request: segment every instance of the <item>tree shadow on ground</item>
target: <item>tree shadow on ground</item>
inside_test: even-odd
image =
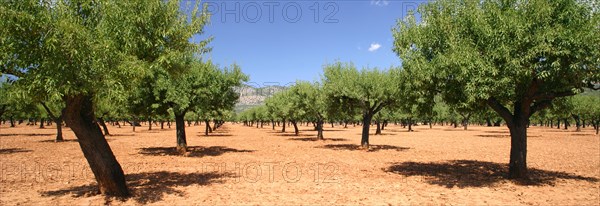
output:
[[[385,129],[387,130],[382,130],[383,132],[387,131],[394,132],[406,133],[410,133],[419,132],[419,130],[415,130],[413,129],[412,131],[408,131],[408,129],[404,129],[400,130],[396,129],[388,129],[390,130]]]
[[[373,152],[383,150],[391,150],[402,151],[410,149],[411,148],[406,147],[402,147],[389,145],[369,145],[369,146],[368,150],[365,149],[359,145],[351,144],[329,144],[315,148],[323,148],[337,150],[347,150],[351,151],[360,150],[364,150],[371,152]]]
[[[0,149],[0,154],[10,154],[17,153],[32,152],[32,150],[20,148],[3,148],[5,149]]]
[[[511,137],[510,134],[499,134],[495,135],[474,135],[479,137],[494,138],[509,138]],[[530,138],[541,137],[540,135],[529,135],[526,137]]]
[[[136,135],[134,134],[111,134],[107,136],[114,137],[132,137]]]
[[[205,132],[198,132],[201,133],[197,136],[202,137],[226,137],[233,136],[232,134],[222,133],[210,133],[207,135],[205,135]]]
[[[279,133],[274,134],[275,136],[290,137],[295,137],[293,136],[297,137],[304,136],[306,137],[311,136],[316,136],[316,132],[315,134],[300,134],[296,135],[293,133],[283,133],[277,132]]]
[[[158,172],[150,172],[131,174],[126,175],[127,184],[133,194],[130,198],[141,204],[145,204],[157,202],[163,199],[167,195],[176,195],[182,197],[188,195],[183,191],[176,189],[177,187],[194,186],[205,186],[207,185],[223,183],[225,178],[234,177],[233,173],[218,173],[214,172],[200,173],[189,173],[187,174],[175,172],[160,171]],[[89,185],[78,186],[57,190],[40,192],[42,196],[64,196],[69,195],[75,198],[83,197],[87,196],[98,195],[98,189],[96,184]],[[122,199],[120,200],[124,201],[127,199]]]
[[[574,133],[576,134],[571,134],[571,136],[595,136],[595,134],[593,133]]]
[[[433,162],[429,163],[415,162],[407,162],[395,163],[391,166],[383,169],[384,171],[407,176],[424,176],[423,180],[430,184],[442,186],[449,188],[456,186],[461,188],[470,187],[485,187],[494,186],[499,183],[510,181],[520,185],[532,185],[536,186],[547,185],[554,185],[558,179],[571,180],[577,180],[591,182],[598,182],[599,180],[593,177],[586,177],[569,173],[543,170],[532,168],[528,168],[529,174],[529,179],[509,179],[505,176],[508,174],[508,166],[505,164],[472,160],[453,160],[446,162]]]
[[[192,157],[215,156],[219,156],[225,153],[239,153],[241,152],[246,153],[253,152],[256,150],[241,150],[220,146],[203,147],[199,146],[190,146],[187,148],[189,153],[185,156]],[[177,152],[175,147],[149,147],[147,148],[140,148],[139,154],[154,156],[183,156]]]
[[[340,138],[325,138],[322,140],[320,140],[315,137],[311,137],[309,138],[290,138],[287,140],[298,141],[349,141],[348,139]]]
[[[41,140],[37,142],[46,143],[54,143],[69,142],[78,142],[78,139],[63,139],[62,141],[58,141],[58,142],[54,139],[50,139],[52,140]]]
[[[509,131],[484,131],[484,133],[492,133],[501,134],[505,134],[510,135]]]
[[[26,136],[30,137],[39,136],[51,136],[55,134],[0,134],[0,137],[5,136]]]

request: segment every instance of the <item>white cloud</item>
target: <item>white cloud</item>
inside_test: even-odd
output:
[[[381,45],[377,43],[372,43],[369,48],[368,51],[373,52],[377,50],[381,47]]]
[[[371,5],[382,6],[387,6],[389,3],[389,1],[387,0],[371,0]]]

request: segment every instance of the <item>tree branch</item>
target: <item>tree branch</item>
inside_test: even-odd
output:
[[[556,98],[561,97],[572,96],[576,94],[572,91],[565,91],[561,92],[549,92],[541,94],[535,94],[532,99],[533,100],[552,100]]]
[[[508,124],[512,124],[513,122],[512,117],[512,113],[504,106],[497,101],[498,100],[493,97],[489,97],[491,98],[488,98],[486,103],[503,118],[507,123]]]
[[[58,119],[56,117],[49,108],[44,102],[39,103],[42,105],[50,117],[54,120]]]
[[[542,110],[550,106],[551,106],[551,100],[543,100],[545,101],[539,101],[534,103],[530,108],[529,118],[530,117],[537,112]]]

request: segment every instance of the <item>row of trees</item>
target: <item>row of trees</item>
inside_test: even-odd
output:
[[[23,1],[0,1],[0,59],[0,74],[5,80],[0,87],[0,116],[13,117],[20,112],[30,113],[30,109],[42,107],[47,118],[51,118],[57,126],[57,140],[61,139],[60,130],[63,120],[73,131],[97,181],[100,193],[117,196],[129,196],[122,168],[112,152],[99,125],[105,125],[105,119],[126,119],[134,122],[139,119],[154,120],[168,120],[174,118],[177,130],[176,143],[178,152],[185,153],[187,148],[184,118],[189,111],[206,121],[212,119],[219,120],[230,115],[238,96],[233,89],[249,78],[235,65],[224,68],[202,59],[202,54],[210,51],[208,44],[212,38],[190,41],[199,38],[210,17],[206,8],[196,4],[192,11],[183,11],[179,1],[146,1],[142,4],[128,1],[56,0],[27,0]]]
[[[249,112],[254,119],[262,120],[283,119],[298,119],[298,115],[309,115],[316,124],[318,129],[323,127],[321,119],[337,109],[361,115],[363,129],[361,145],[368,146],[371,121],[385,109],[392,111],[400,110],[410,120],[415,117],[430,119],[434,118],[434,102],[437,95],[463,119],[469,119],[474,114],[490,108],[504,121],[511,133],[511,146],[509,166],[509,176],[513,178],[527,178],[527,129],[534,114],[541,119],[550,118],[541,112],[552,106],[555,99],[561,99],[553,108],[561,112],[561,106],[577,105],[572,115],[578,121],[585,117],[597,126],[597,97],[576,97],[571,100],[563,99],[583,92],[584,88],[598,90],[600,79],[600,20],[598,5],[593,1],[560,0],[468,1],[440,0],[420,5],[417,13],[411,13],[398,23],[392,32],[394,39],[393,51],[402,59],[402,68],[393,68],[383,71],[375,69],[358,70],[350,63],[336,63],[325,66],[322,81],[311,85],[313,96],[307,97],[294,91],[306,84],[302,83],[281,96],[290,95],[297,100],[276,104],[278,97],[274,97],[265,108],[255,110],[270,111],[263,115],[259,112]],[[329,107],[321,108],[321,102],[328,102]],[[304,104],[302,100],[310,100],[309,104]]]

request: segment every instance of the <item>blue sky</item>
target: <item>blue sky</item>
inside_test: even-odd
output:
[[[383,69],[400,65],[400,60],[392,51],[393,40],[391,30],[399,19],[406,15],[407,10],[414,9],[421,1],[383,0],[375,1],[368,0],[358,1],[249,1],[235,0],[219,1],[202,1],[208,4],[212,15],[210,25],[206,26],[204,35],[194,37],[195,41],[212,35],[214,39],[210,45],[214,49],[204,57],[222,66],[238,63],[245,73],[250,75],[250,83],[257,86],[272,85],[285,85],[298,79],[311,81],[319,79],[322,72],[322,65],[336,61],[351,61],[359,68],[367,67],[371,68],[375,67]]]

